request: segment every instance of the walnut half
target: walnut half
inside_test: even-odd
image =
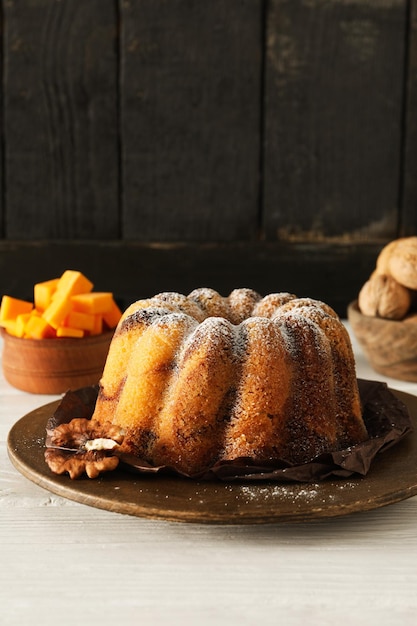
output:
[[[47,432],[45,459],[52,472],[59,474],[68,473],[73,480],[79,478],[85,473],[90,478],[96,478],[101,472],[112,471],[119,465],[119,457],[113,453],[123,441],[124,435],[120,428],[109,423],[101,424],[95,421],[82,418],[76,418],[67,423],[62,424]]]
[[[84,473],[90,478],[97,478],[103,472],[115,470],[119,464],[119,460],[117,456],[108,456],[103,453],[93,452],[92,451],[81,453],[67,451],[54,448],[47,448],[45,452],[45,459],[51,471],[57,474],[61,474],[68,473],[71,479],[79,479]]]

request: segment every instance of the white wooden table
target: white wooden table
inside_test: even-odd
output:
[[[310,523],[239,526],[188,524],[141,519],[100,510],[55,496],[32,483],[17,472],[8,459],[6,445],[8,431],[17,420],[32,409],[52,401],[55,397],[30,395],[11,388],[0,374],[0,624],[60,626],[80,624],[123,625],[195,624],[260,625],[268,624],[299,625],[417,625],[417,497],[374,511]],[[384,378],[370,369],[354,341],[359,377],[387,381],[391,387],[417,395],[417,385]]]

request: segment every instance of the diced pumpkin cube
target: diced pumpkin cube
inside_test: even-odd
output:
[[[103,317],[101,314],[97,314],[95,315],[94,316],[94,326],[92,330],[90,332],[91,335],[98,335],[102,333],[103,331]]]
[[[55,336],[55,332],[43,317],[36,315],[31,315],[26,324],[25,331],[25,337],[35,339],[39,339],[50,338]]]
[[[103,317],[104,321],[108,327],[112,329],[116,327],[122,315],[122,313],[116,302],[112,299],[112,304],[110,310],[107,312],[103,313]]]
[[[60,278],[57,286],[56,297],[62,297],[69,298],[73,295],[87,293],[91,291],[93,287],[93,283],[82,274],[81,272],[73,270],[66,270]]]
[[[44,311],[48,307],[52,300],[52,297],[56,290],[60,279],[56,278],[50,280],[35,284],[34,289],[34,300],[35,308],[40,311]]]
[[[71,311],[68,315],[65,320],[65,326],[80,329],[86,331],[91,331],[94,329],[95,321],[95,316],[90,314],[77,312],[78,311]]]
[[[75,295],[71,298],[74,310],[79,312],[93,314],[103,314],[109,312],[112,307],[113,298],[112,293],[108,292],[91,292],[93,293]]]
[[[81,338],[84,336],[84,332],[82,329],[67,327],[59,327],[56,331],[56,336],[61,338],[64,337]]]
[[[25,334],[26,329],[26,325],[28,321],[32,315],[33,311],[31,313],[21,314],[16,317],[16,327],[15,329],[16,333],[15,333],[17,337],[23,337]]]
[[[0,308],[0,325],[6,328],[9,333],[21,337],[27,337],[39,339],[60,336],[81,337],[87,334],[94,335],[101,334],[105,328],[115,328],[122,316],[122,312],[114,301],[112,292],[92,292],[93,284],[85,275],[78,271],[72,270],[66,270],[60,277],[34,284],[34,304],[29,302],[8,296],[3,296]]]
[[[65,319],[70,312],[72,307],[71,300],[67,299],[64,297],[58,297],[53,300],[46,310],[43,313],[43,318],[47,321],[49,325],[56,329],[61,326],[62,326]]]
[[[16,320],[14,319],[9,319],[7,320],[3,320],[0,324],[6,331],[7,333],[11,335],[16,336]]]
[[[0,310],[0,326],[6,320],[15,320],[18,315],[28,313],[33,309],[33,304],[27,301],[11,297],[5,294],[2,298]]]

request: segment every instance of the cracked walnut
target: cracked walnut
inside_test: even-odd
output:
[[[68,473],[72,479],[80,478],[85,472],[89,478],[96,478],[101,472],[112,471],[119,465],[119,458],[114,452],[124,440],[124,434],[120,428],[109,423],[102,425],[95,421],[82,418],[75,418],[68,423],[64,423],[47,432],[45,459],[52,472],[59,474]]]

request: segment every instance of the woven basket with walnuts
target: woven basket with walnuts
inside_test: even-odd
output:
[[[395,239],[387,244],[380,253],[377,259],[375,270],[359,292],[358,305],[361,312],[364,316],[379,317],[392,320],[402,320],[417,321],[417,236]]]

